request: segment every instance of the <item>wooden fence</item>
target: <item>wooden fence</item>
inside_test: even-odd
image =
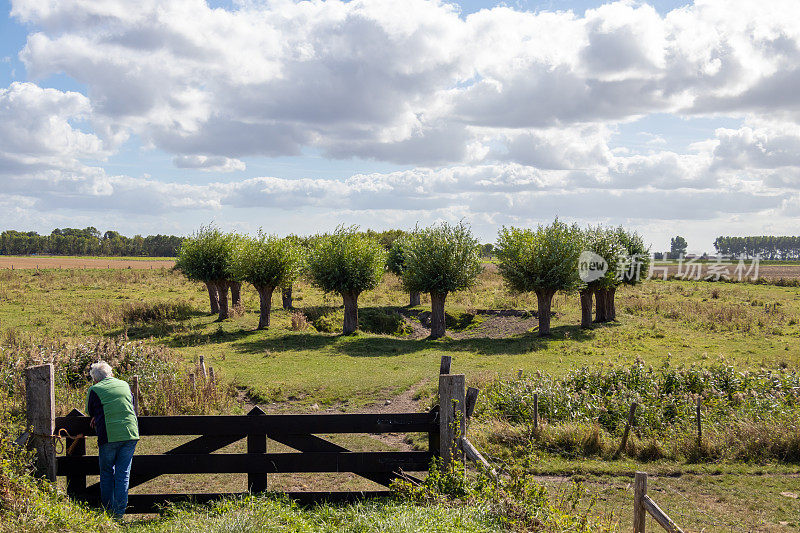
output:
[[[192,440],[160,455],[134,455],[129,487],[136,487],[161,475],[184,474],[236,473],[247,474],[248,491],[255,493],[267,491],[269,473],[352,472],[386,487],[397,477],[415,480],[408,472],[426,471],[433,456],[441,456],[446,465],[456,453],[462,461],[467,449],[471,459],[479,461],[483,459],[464,437],[467,411],[471,414],[478,390],[465,391],[465,376],[450,374],[450,357],[445,355],[442,359],[439,387],[440,404],[429,412],[372,414],[266,414],[256,406],[245,416],[138,416],[139,432],[142,437],[172,435],[197,436]],[[99,483],[87,487],[87,476],[99,474],[98,456],[86,456],[86,438],[97,435],[90,426],[90,419],[77,409],[62,417],[55,417],[53,366],[49,364],[27,368],[26,372],[28,425],[31,430],[31,441],[37,450],[37,465],[40,475],[55,481],[57,476],[65,476],[69,496],[93,503],[99,503]],[[323,434],[348,434],[411,433],[428,433],[428,451],[382,451],[354,452],[319,436]],[[197,494],[132,494],[129,498],[129,513],[153,512],[159,504],[178,501],[204,502],[232,494],[201,493]],[[290,497],[302,502],[319,501],[337,501],[388,494],[388,489],[368,492],[311,492],[289,493]],[[212,453],[244,438],[247,442],[247,453]],[[286,445],[300,453],[270,453],[267,449],[267,439]],[[55,437],[66,432],[65,455],[56,456]]]
[[[634,497],[634,514],[633,527],[634,533],[645,533],[646,515],[649,513],[660,526],[670,533],[683,533],[683,530],[675,524],[671,518],[647,495],[647,473],[641,472],[635,472]]]

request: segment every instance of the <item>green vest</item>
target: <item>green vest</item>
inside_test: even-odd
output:
[[[98,395],[103,407],[108,442],[116,442],[139,439],[137,416],[136,416],[132,402],[132,396],[128,383],[113,377],[108,377],[90,387],[89,392],[93,391]],[[88,392],[87,394],[87,413],[88,411]]]

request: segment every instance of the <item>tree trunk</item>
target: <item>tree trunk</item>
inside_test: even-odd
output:
[[[580,291],[581,313],[581,328],[589,328],[592,324],[592,314],[593,292],[592,288],[587,288]]]
[[[552,299],[556,291],[546,290],[548,291],[537,291],[537,311],[539,326],[539,336],[549,336],[550,334],[551,307]]]
[[[219,320],[224,320],[230,318],[230,313],[228,303],[228,294],[229,282],[226,280],[218,280],[215,284],[217,289],[219,309]]]
[[[607,309],[606,305],[607,291],[604,289],[596,289],[594,295],[595,293],[595,322],[600,323],[607,321]]]
[[[231,307],[241,306],[241,283],[234,281],[229,283],[231,291]]]
[[[206,282],[210,303],[211,313],[214,314],[219,314],[219,301],[217,289],[213,282]]]
[[[419,292],[410,292],[410,301],[409,306],[412,307],[419,306],[421,301],[420,294]]]
[[[272,296],[275,288],[274,286],[255,286],[260,298],[260,313],[258,327],[257,329],[267,329],[270,324],[270,316]]]
[[[615,298],[615,294],[616,288],[611,288],[607,290],[606,297],[606,319],[609,321],[616,321]]]
[[[358,329],[358,310],[357,303],[358,293],[352,292],[343,292],[342,294],[344,305],[344,311],[343,334],[352,334]]]
[[[430,293],[431,299],[432,316],[431,317],[431,331],[430,338],[433,339],[443,338],[446,334],[445,303],[447,293]]]
[[[291,310],[293,307],[292,285],[282,288],[281,294],[282,298],[282,305],[283,309],[287,310]]]

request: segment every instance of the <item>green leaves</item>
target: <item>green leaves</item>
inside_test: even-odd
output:
[[[621,280],[617,279],[620,268],[624,267],[624,262],[627,255],[627,250],[624,246],[617,230],[600,226],[590,227],[583,233],[583,250],[591,251],[604,259],[608,267],[604,275],[599,278],[588,283],[589,287],[602,289],[611,288],[619,284]]]
[[[518,292],[541,291],[567,291],[576,289],[580,283],[578,268],[578,258],[583,248],[583,235],[577,225],[570,226],[556,219],[553,223],[547,226],[539,225],[536,230],[504,227],[499,232],[495,254],[498,259],[498,269],[510,288]]]
[[[236,234],[225,234],[212,225],[202,227],[196,232],[182,242],[175,267],[190,279],[203,282],[227,279],[236,279],[232,270],[233,251],[236,243],[239,238]]]
[[[357,294],[375,288],[383,276],[386,260],[386,251],[377,239],[360,232],[357,226],[339,226],[333,233],[320,236],[311,245],[307,261],[309,274],[314,285],[325,291],[342,293],[351,292]]]
[[[259,231],[258,238],[241,238],[237,245],[233,257],[232,270],[237,278],[251,283],[255,286],[266,286],[275,287],[290,283],[298,276],[301,270],[303,261],[302,251],[296,239],[287,237],[282,239]]]
[[[473,236],[468,226],[463,221],[456,225],[444,223],[413,231],[403,243],[404,262],[405,268],[402,274],[404,287],[409,291],[445,294],[465,289],[473,286],[482,270],[480,259],[479,243]]]
[[[644,240],[638,233],[626,231],[621,225],[615,231],[628,257],[626,263],[621,266],[621,281],[625,284],[634,285],[648,278],[651,261],[650,249],[644,244]]]

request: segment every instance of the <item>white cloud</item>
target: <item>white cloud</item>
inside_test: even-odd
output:
[[[701,0],[662,16],[645,3],[622,1],[587,10],[583,17],[570,12],[521,12],[504,6],[461,17],[452,6],[435,1],[408,0],[401,9],[391,0],[240,2],[235,10],[211,9],[203,0],[61,1],[12,0],[12,15],[34,28],[20,56],[33,78],[62,72],[87,87],[87,96],[17,82],[0,91],[0,203],[17,202],[27,210],[55,210],[166,213],[174,210],[215,213],[262,208],[298,218],[314,211],[407,222],[468,215],[486,224],[544,219],[557,214],[583,220],[613,219],[719,220],[723,213],[790,218],[797,211],[800,170],[800,25],[794,0]],[[209,184],[171,184],[167,169],[141,169],[157,178],[117,175],[100,164],[133,134],[147,147],[169,152],[175,166],[189,171],[227,173],[247,170],[242,157],[302,156],[306,148],[325,157],[374,159],[414,167],[394,173],[354,173],[347,179],[287,179],[281,176],[252,176]],[[608,146],[619,124],[657,113],[745,118],[743,127],[718,129],[682,153],[665,131],[643,135],[646,151]]]
[[[174,157],[173,162],[177,168],[194,169],[206,172],[225,172],[242,171],[246,169],[245,163],[239,160],[220,156],[188,155],[183,155]]]
[[[472,148],[484,128],[559,128],[567,124],[618,121],[653,112],[791,112],[800,102],[793,80],[800,72],[800,23],[792,13],[793,0],[754,3],[750,0],[698,0],[696,4],[660,16],[652,7],[623,1],[588,10],[582,18],[570,12],[521,12],[505,7],[479,11],[462,20],[450,5],[420,0],[407,1],[399,11],[390,0],[245,3],[235,11],[211,9],[201,0],[126,2],[49,2],[14,0],[11,14],[38,27],[20,56],[35,77],[63,71],[89,87],[98,124],[129,128],[156,146],[175,153],[199,153],[225,157],[297,155],[305,145],[320,148],[331,157],[363,157],[407,164],[427,165],[465,162],[476,153]],[[511,144],[525,137],[507,137]]]

